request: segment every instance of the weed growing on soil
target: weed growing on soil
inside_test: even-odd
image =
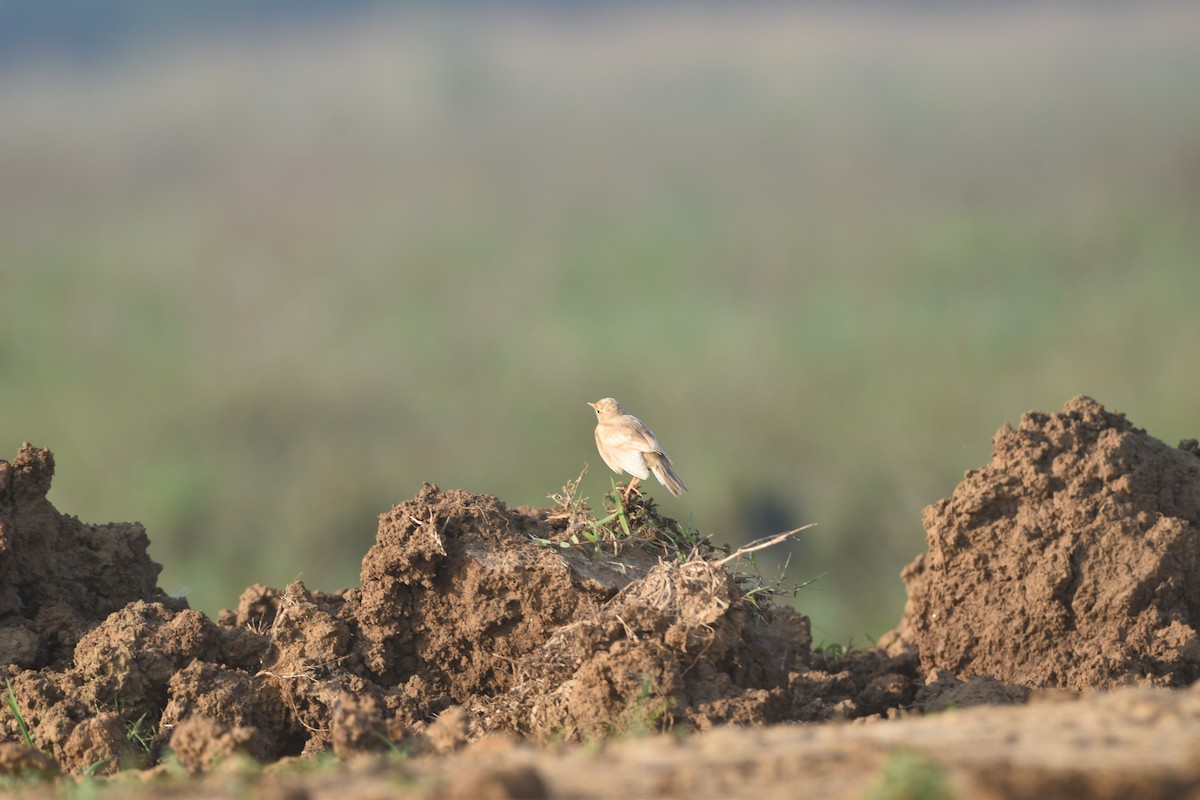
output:
[[[592,514],[587,498],[580,493],[580,485],[587,472],[586,464],[577,477],[568,481],[560,491],[549,495],[552,505],[546,519],[554,527],[562,530],[547,538],[532,536],[533,540],[545,546],[565,549],[575,546],[591,546],[597,554],[611,549],[612,557],[619,555],[622,547],[637,545],[656,551],[661,557],[685,562],[698,559],[729,567],[743,593],[742,598],[761,611],[769,602],[768,598],[795,595],[821,578],[823,574],[797,584],[787,585],[787,570],[790,565],[790,556],[774,579],[768,579],[762,575],[757,562],[756,552],[782,543],[814,525],[809,525],[751,542],[731,553],[728,545],[718,548],[689,521],[682,524],[661,514],[652,498],[635,491],[627,499],[624,495],[626,486],[613,481],[603,500],[605,516],[598,518]],[[734,569],[748,564],[749,570]]]
[[[759,611],[773,598],[783,596],[795,596],[802,590],[819,580],[825,573],[797,584],[786,586],[787,572],[790,565],[790,554],[774,579],[767,579],[762,574],[757,561],[758,552],[792,539],[797,534],[816,525],[812,523],[787,532],[753,541],[717,561],[717,566],[727,566],[742,592],[742,598]],[[749,570],[735,570],[734,567],[748,565]]]
[[[28,726],[21,713],[11,684],[7,678],[5,678],[5,684],[6,688],[5,697],[5,703],[14,717],[20,730],[25,745],[30,748],[35,748],[33,740]]]
[[[589,527],[592,520],[590,509],[587,505],[587,498],[582,496],[579,492],[579,486],[587,471],[586,464],[575,480],[568,480],[560,492],[549,495],[555,510],[548,518],[552,521],[567,520],[567,531],[571,532],[582,527]],[[549,540],[544,542],[550,544]]]
[[[156,732],[153,725],[147,726],[143,731],[143,726],[145,722],[147,714],[143,713],[137,720],[130,722],[126,720],[125,725],[126,733],[128,740],[136,744],[146,753],[151,753],[151,741],[155,738]]]
[[[559,493],[548,496],[554,505],[548,520],[552,523],[566,522],[562,540],[534,539],[542,544],[567,548],[576,545],[592,544],[597,554],[611,545],[614,556],[619,554],[620,546],[634,538],[624,504],[617,500],[611,505],[606,504],[606,516],[598,519],[593,515],[585,497],[580,494],[579,486],[587,471],[586,464],[578,477],[567,482]],[[615,499],[616,488],[614,483],[611,497]]]
[[[673,702],[672,698],[655,695],[653,679],[647,676],[642,679],[638,695],[627,706],[624,717],[625,725],[619,729],[613,725],[609,725],[609,735],[618,738],[623,735],[635,738],[642,738],[658,733],[675,729],[674,720],[669,710]]]
[[[411,756],[413,749],[412,744],[401,744],[393,740],[382,732],[377,730],[370,733],[373,737],[384,745],[386,754],[388,760],[393,762],[406,760]]]
[[[546,521],[563,530],[552,538],[532,537],[539,544],[566,549],[573,546],[592,546],[597,553],[610,549],[615,557],[623,546],[637,544],[661,551],[664,556],[685,560],[698,555],[706,556],[718,550],[690,524],[683,525],[660,514],[653,499],[635,491],[628,500],[623,496],[626,484],[610,483],[610,490],[604,497],[604,516],[598,518],[591,511],[587,498],[581,495],[579,487],[588,470],[586,464],[578,477],[567,482],[560,492],[548,495],[553,505]]]
[[[944,767],[931,761],[919,753],[907,750],[896,750],[891,753],[883,768],[876,784],[865,796],[870,800],[948,800],[955,795],[951,788],[949,775]]]
[[[749,564],[749,571],[737,574],[735,578],[744,589],[743,598],[756,608],[760,608],[758,599],[759,595],[771,598],[785,596],[796,597],[801,591],[817,582],[829,573],[823,573],[801,582],[788,585],[787,574],[792,556],[789,554],[775,577],[769,579],[762,575],[755,553],[743,555],[741,563]]]
[[[811,651],[814,659],[814,663],[823,664],[827,671],[835,671],[839,670],[844,659],[855,648],[852,640],[845,645],[835,642],[827,643],[823,641],[812,647]]]

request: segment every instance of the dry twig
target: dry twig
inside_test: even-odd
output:
[[[773,546],[803,531],[816,526],[815,522],[774,536],[756,540],[740,548],[724,558],[715,562],[716,566],[721,566],[744,555]]]

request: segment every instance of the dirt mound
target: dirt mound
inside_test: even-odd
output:
[[[1026,414],[1017,430],[1001,428],[990,465],[969,473],[952,497],[925,509],[930,551],[904,570],[910,597],[896,640],[886,649],[813,652],[807,618],[759,593],[694,535],[657,513],[652,501],[637,499],[600,521],[566,488],[552,509],[511,509],[494,497],[428,487],[380,517],[376,541],[363,559],[361,587],[324,595],[296,582],[282,589],[253,585],[215,622],[158,590],[145,532],[135,524],[92,526],[56,512],[45,498],[54,467],[50,452],[24,446],[12,464],[0,461],[0,656],[21,716],[0,713],[0,740],[19,743],[26,735],[65,772],[106,772],[155,762],[168,747],[185,768],[198,772],[235,753],[266,761],[331,750],[342,758],[400,748],[411,754],[444,753],[485,745],[493,733],[556,741],[723,725],[895,717],[905,710],[1025,703],[1032,687],[1090,688],[1135,680],[1171,687],[1200,677],[1200,541],[1200,460],[1195,443],[1172,449],[1086,398],[1075,398],[1058,415]],[[12,769],[46,769],[49,761],[12,758]]]
[[[941,670],[960,677],[990,675],[1004,682],[1032,687],[1061,687],[1078,690],[1135,681],[1168,686],[1186,685],[1200,676],[1200,464],[1195,441],[1172,449],[1087,397],[1076,397],[1055,414],[1026,413],[1016,430],[1006,425],[993,437],[994,455],[988,466],[968,472],[951,497],[924,509],[929,552],[904,569],[909,598],[900,632],[901,641],[916,644],[924,671]]]
[[[885,649],[813,652],[807,617],[772,602],[690,531],[659,515],[651,500],[636,499],[597,520],[567,486],[550,509],[511,509],[494,497],[428,487],[381,516],[375,543],[363,559],[360,587],[325,595],[296,582],[280,590],[255,584],[215,622],[158,590],[145,532],[137,524],[87,525],[55,511],[45,497],[54,470],[51,453],[25,445],[12,463],[0,461],[0,672],[9,679],[19,715],[0,712],[0,772],[104,773],[157,762],[168,747],[182,766],[196,773],[235,753],[266,761],[330,750],[349,762],[360,754],[400,750],[415,758],[464,751],[458,761],[490,765],[451,773],[450,795],[545,793],[529,740],[602,740],[606,735],[834,719],[889,720],[907,712],[1060,699],[1070,691],[1031,692],[1031,687],[1090,688],[1134,681],[1173,687],[1200,678],[1200,448],[1193,441],[1172,449],[1082,396],[1054,415],[1026,413],[1018,429],[1001,428],[990,465],[969,473],[951,497],[925,509],[929,551],[904,570],[910,597],[894,641]],[[880,762],[885,744],[902,733],[864,733]],[[674,770],[673,787],[691,787],[688,769]],[[571,769],[547,780],[570,786]],[[1164,783],[1193,781],[1192,771]],[[742,760],[726,775],[741,778]]]
[[[25,447],[13,465],[4,464],[3,524],[5,596],[12,599],[0,626],[26,632],[6,660],[15,698],[36,744],[69,773],[153,762],[169,746],[183,765],[196,772],[232,752],[269,760],[332,749],[342,757],[401,746],[413,752],[450,750],[498,731],[548,740],[687,726],[701,730],[724,722],[757,723],[878,715],[914,699],[916,656],[867,651],[836,658],[811,652],[808,619],[753,594],[724,566],[678,548],[684,531],[656,513],[652,501],[634,500],[624,513],[626,539],[606,541],[575,505],[570,513],[509,508],[495,498],[430,487],[381,516],[376,541],[363,560],[360,588],[324,595],[296,582],[281,590],[254,585],[216,622],[164,596],[153,583],[159,567],[145,557],[146,533],[137,525],[87,526],[55,512],[45,498],[52,461],[50,453]],[[5,714],[0,725],[5,740],[22,738],[15,717]],[[38,626],[69,614],[73,626],[64,637],[62,625]]]
[[[152,600],[178,610],[187,607],[183,601],[171,599],[158,589],[155,581],[162,568],[147,556],[149,540],[143,527],[135,522],[88,526],[73,517],[59,514],[46,498],[54,473],[53,454],[25,443],[11,463],[0,459],[0,662],[30,669],[67,663],[79,638],[111,613],[138,599]]]

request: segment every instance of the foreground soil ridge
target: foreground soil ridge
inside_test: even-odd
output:
[[[24,444],[12,462],[0,461],[0,660],[20,715],[0,712],[0,773],[30,768],[97,774],[155,764],[166,754],[196,773],[237,752],[265,762],[331,750],[344,760],[366,753],[448,754],[504,735],[528,742],[602,740],[608,736],[843,719],[907,726],[915,715],[982,704],[1021,704],[1047,690],[1078,692],[1124,686],[1185,687],[1200,677],[1200,449],[1193,440],[1171,448],[1087,397],[1076,397],[1055,414],[1030,413],[996,433],[990,464],[968,472],[952,496],[924,510],[928,549],[903,571],[909,597],[900,625],[874,649],[814,653],[806,616],[753,595],[723,564],[666,548],[649,527],[614,551],[574,538],[568,521],[547,509],[510,508],[495,497],[429,487],[381,516],[375,542],[362,560],[361,587],[323,595],[297,582],[281,589],[255,585],[244,591],[237,607],[213,620],[160,590],[145,531],[135,523],[87,525],[54,509],[46,498],[55,467],[51,452]],[[1191,785],[1192,773],[1169,770],[1173,787]],[[650,506],[634,510],[651,526],[662,522]]]

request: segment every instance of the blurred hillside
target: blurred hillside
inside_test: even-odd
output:
[[[730,542],[817,522],[791,556],[789,579],[821,578],[797,598],[821,641],[878,636],[899,618],[904,593],[896,572],[925,546],[920,511],[989,457],[991,433],[1029,408],[1051,410],[1086,392],[1169,443],[1197,435],[1200,245],[1200,11],[1184,6],[946,11],[612,7],[575,15],[535,9],[383,12],[362,7],[351,13],[201,29],[195,36],[136,36],[84,59],[56,45],[0,58],[0,454],[10,459],[24,439],[56,452],[55,504],[87,521],[139,519],[148,526],[164,587],[213,612],[254,580],[279,585],[301,575],[313,589],[354,585],[378,515],[428,481],[537,506],[588,463],[587,491],[596,506],[611,477],[593,448],[591,400],[611,394],[654,427],[692,491],[679,500],[651,487],[666,512]]]

